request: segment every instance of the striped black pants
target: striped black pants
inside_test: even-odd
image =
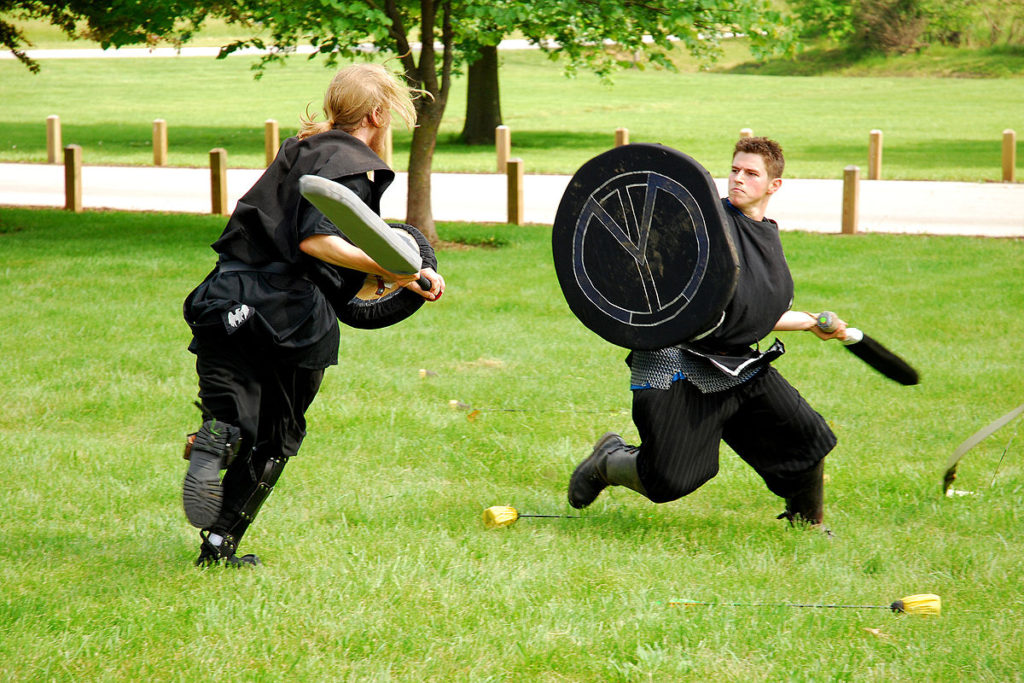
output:
[[[641,440],[637,461],[638,473],[650,499],[658,503],[671,501],[691,493],[716,475],[719,469],[719,446],[722,439],[763,478],[770,491],[785,498],[807,487],[809,471],[835,447],[836,438],[824,419],[807,402],[773,367],[768,366],[749,381],[735,388],[705,395],[686,380],[675,381],[668,390],[646,389],[634,391],[632,412]]]

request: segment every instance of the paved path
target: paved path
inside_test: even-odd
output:
[[[1024,237],[1024,184],[922,182],[912,181],[862,181],[860,191],[860,232],[882,232],[979,235]],[[83,203],[86,208],[203,213],[210,212],[210,182],[208,169],[88,166],[83,168]],[[506,221],[506,177],[496,174],[433,174],[432,200],[435,220],[446,221],[501,222]],[[771,201],[769,215],[779,221],[782,229],[839,233],[841,226],[842,181],[786,179],[781,190]],[[0,164],[0,205],[63,206],[63,166],[41,164]],[[529,175],[525,179],[525,221],[550,225],[569,176]],[[213,56],[218,48],[188,47],[179,51],[169,48],[30,50],[29,55],[37,59],[164,57]],[[399,219],[405,216],[406,176],[401,173],[385,196],[382,208],[385,217]],[[229,210],[263,170],[228,170]],[[527,41],[502,41],[501,49],[531,49]],[[0,59],[13,58],[7,51],[0,51]],[[724,181],[718,181],[720,190],[724,196]]]
[[[948,234],[1024,237],[1024,184],[931,182],[917,181],[861,181],[860,232]],[[210,178],[209,169],[177,168],[83,166],[83,203],[86,208],[195,213],[210,213]],[[507,214],[505,176],[497,174],[438,174],[432,177],[432,201],[436,221],[505,222]],[[782,229],[821,232],[841,231],[842,181],[787,179],[771,202],[769,215],[779,221]],[[43,164],[0,164],[0,206],[64,206],[63,166]],[[569,176],[526,175],[524,189],[526,223],[551,224]],[[401,172],[384,199],[382,211],[386,217],[400,219],[405,215],[406,175]],[[235,169],[228,171],[229,211],[263,170]],[[717,183],[724,196],[724,180]]]

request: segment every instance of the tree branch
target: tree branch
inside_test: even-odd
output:
[[[444,0],[443,5],[442,34],[443,49],[442,74],[442,96],[446,98],[450,88],[452,67],[454,59],[454,32],[451,19],[452,11],[451,4],[451,0]]]
[[[436,54],[434,48],[434,34],[436,23],[436,15],[438,8],[433,0],[420,0],[421,12],[421,41],[420,72],[421,82],[426,90],[436,97],[440,92],[436,76]]]
[[[419,84],[420,80],[418,75],[415,61],[413,57],[407,34],[401,14],[397,7],[395,0],[387,0],[385,12],[391,21],[389,29],[389,34],[395,42],[398,54],[407,77]]]

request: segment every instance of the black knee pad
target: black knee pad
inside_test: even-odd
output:
[[[239,452],[241,443],[241,430],[237,427],[228,423],[215,420],[206,420],[187,447],[187,453],[190,459],[192,452],[201,451],[220,458],[220,468],[224,469],[229,466]]]

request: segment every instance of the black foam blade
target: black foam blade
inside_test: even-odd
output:
[[[889,350],[876,340],[864,333],[863,339],[859,342],[845,346],[848,350],[869,365],[887,377],[904,385],[916,385],[919,381],[918,372],[904,360]]]

